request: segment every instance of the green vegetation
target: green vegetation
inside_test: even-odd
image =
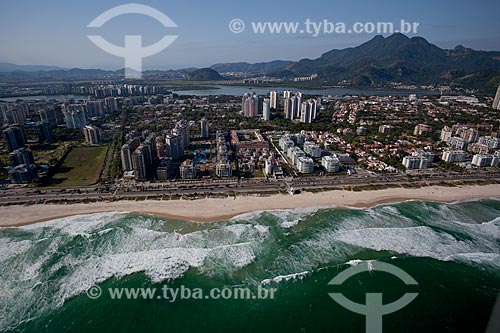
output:
[[[6,153],[0,154],[0,165],[2,166],[6,166],[10,165],[9,155],[6,151]]]
[[[358,186],[352,187],[352,191],[356,192],[365,191],[379,190],[393,188],[401,188],[401,185],[397,184],[377,184],[379,185],[373,184],[375,185],[370,185]]]
[[[121,148],[123,144],[123,133],[121,132],[116,134],[111,145],[111,159],[108,166],[107,175],[113,178],[120,176],[122,174],[121,163]]]
[[[76,147],[71,150],[64,160],[60,168],[56,172],[50,183],[57,186],[64,187],[68,187],[89,186],[95,184],[99,181],[100,174],[102,170],[108,146],[85,146],[81,147]]]
[[[35,160],[35,164],[40,165],[49,165],[53,166],[62,158],[67,150],[72,146],[78,144],[75,142],[65,142],[61,143],[42,144],[30,146]]]
[[[460,172],[464,172],[464,168],[454,163],[449,163],[442,160],[438,160],[440,161],[433,163],[437,166],[442,170],[445,171],[451,171]]]
[[[220,81],[225,79],[219,74],[219,73],[212,69],[208,68],[205,68],[197,70],[189,74],[189,80],[192,81]]]
[[[445,50],[429,43],[424,39],[420,37],[409,38],[401,34],[395,34],[386,38],[379,35],[357,47],[338,50],[332,50],[323,54],[320,58],[312,60],[308,59],[302,60],[288,67],[295,75],[306,75],[310,73],[316,73],[320,76],[315,81],[325,84],[336,84],[340,82],[347,82],[354,86],[385,86],[394,81],[410,84],[422,85],[439,83],[462,87],[472,87],[487,93],[494,93],[500,81],[500,64],[493,59],[499,56],[499,52],[486,52],[458,47],[452,50]]]

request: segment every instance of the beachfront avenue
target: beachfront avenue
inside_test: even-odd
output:
[[[261,285],[257,286],[256,290],[246,287],[232,287],[212,288],[207,291],[201,288],[190,288],[183,285],[179,287],[171,287],[164,285],[160,288],[135,288],[113,287],[107,288],[104,290],[100,287],[96,285],[88,289],[86,293],[89,299],[96,300],[103,296],[108,297],[113,300],[164,300],[171,303],[184,300],[271,300],[275,299],[276,288],[265,288]]]
[[[169,183],[136,182],[120,182],[107,186],[103,186],[83,188],[50,189],[16,188],[4,189],[0,194],[0,205],[35,203],[51,203],[66,202],[70,203],[104,201],[144,199],[168,200],[176,198],[204,198],[208,196],[224,195],[239,196],[237,195],[284,193],[291,187],[304,191],[327,190],[343,189],[347,186],[354,188],[378,187],[383,188],[387,186],[410,186],[416,182],[427,185],[446,185],[451,186],[458,181],[463,184],[485,181],[494,183],[500,179],[500,172],[478,170],[475,172],[467,173],[439,172],[431,171],[425,172],[421,171],[412,175],[408,174],[385,175],[381,174],[356,174],[348,177],[334,176],[302,177],[291,177],[279,179],[257,180],[253,179],[201,180],[178,181]]]

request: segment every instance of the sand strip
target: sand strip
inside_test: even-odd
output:
[[[102,202],[86,204],[81,203],[61,205],[53,204],[44,204],[24,206],[18,205],[0,207],[0,227],[8,227],[26,225],[76,215],[106,212],[130,212],[155,215],[161,217],[201,222],[223,221],[238,215],[255,211],[315,207],[325,208],[342,206],[364,208],[386,203],[391,203],[409,200],[415,200],[439,202],[451,202],[478,199],[500,198],[500,184],[480,186],[442,187],[437,186],[414,189],[387,189],[371,191],[354,192],[350,191],[332,191],[316,193],[303,193],[298,195],[242,196],[219,199],[211,198],[196,200],[173,200],[157,201],[159,200]]]

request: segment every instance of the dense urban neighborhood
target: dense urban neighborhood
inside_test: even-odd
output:
[[[244,96],[218,95],[201,96],[177,94],[166,87],[106,82],[89,82],[84,84],[49,85],[43,89],[44,98],[11,99],[0,103],[3,139],[1,144],[2,186],[11,191],[34,191],[35,198],[47,200],[41,191],[71,191],[82,188],[93,188],[100,193],[91,198],[108,199],[119,198],[121,192],[145,192],[162,189],[171,194],[184,186],[188,193],[209,193],[214,184],[223,183],[225,191],[297,191],[305,188],[349,187],[357,183],[364,186],[387,186],[387,182],[422,184],[434,178],[457,186],[464,179],[498,181],[500,154],[499,119],[498,114],[500,91],[495,98],[471,95],[443,94],[370,95],[309,95],[298,90],[270,90],[266,95],[257,95],[250,86]],[[0,201],[15,201],[7,190]],[[63,98],[51,94],[74,93]]]

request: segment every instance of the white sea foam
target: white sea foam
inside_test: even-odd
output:
[[[463,262],[468,264],[475,265],[479,264],[480,267],[484,267],[485,265],[490,266],[494,268],[498,271],[500,271],[500,254],[496,253],[461,253],[452,255],[448,259],[450,260]]]
[[[67,299],[86,291],[92,286],[102,282],[114,276],[119,278],[128,275],[139,272],[143,272],[154,282],[159,282],[180,277],[191,267],[200,267],[210,250],[206,249],[176,248],[169,248],[171,249],[140,251],[131,253],[111,254],[101,257],[93,257],[79,264],[74,272],[60,280],[60,289],[56,297],[60,306]]]
[[[259,217],[265,213],[269,214],[281,221],[280,225],[284,228],[291,228],[297,225],[306,217],[311,215],[315,213],[320,209],[325,208],[325,207],[316,206],[314,207],[310,207],[290,209],[263,210],[255,211],[238,215],[232,218],[231,221],[248,221],[253,220]],[[327,208],[333,208],[332,206]]]
[[[123,217],[124,213],[108,213],[76,216],[24,227],[20,229],[31,235],[30,240],[16,240],[15,236],[0,238],[0,261],[4,270],[0,275],[0,306],[9,312],[0,321],[0,330],[10,323],[19,322],[19,318],[28,318],[60,305],[69,298],[84,292],[94,285],[112,278],[142,272],[153,282],[179,278],[191,267],[208,276],[229,274],[253,263],[260,254],[266,252],[266,245],[271,244],[268,223],[260,223],[255,217],[265,212],[258,212],[198,231],[181,234],[170,231],[164,231],[149,219],[141,217],[124,219],[124,223],[115,223]],[[282,275],[263,280],[263,284],[302,279],[320,266],[334,262],[345,262],[346,258],[356,258],[361,248],[405,254],[418,257],[430,257],[442,260],[452,260],[474,265],[481,263],[500,268],[500,218],[481,224],[454,222],[444,218],[430,225],[445,230],[459,231],[465,235],[461,239],[425,226],[418,226],[416,222],[402,217],[396,208],[389,206],[377,208],[343,216],[339,220],[304,232],[301,239],[280,249],[271,259],[268,267],[275,272],[302,272]],[[288,229],[316,212],[318,208],[268,211],[275,219],[272,223]],[[353,259],[345,264],[354,265],[364,261]],[[286,232],[278,227],[276,232],[282,232],[284,239]]]
[[[15,257],[29,250],[32,246],[33,242],[29,240],[15,241],[11,239],[7,238],[2,238],[0,241],[0,263]]]
[[[373,271],[373,263],[377,260],[365,260],[355,259],[347,262],[345,264],[350,266],[353,267],[354,267],[362,263],[366,263],[368,271],[371,272]]]
[[[52,238],[41,241],[33,241],[25,240],[16,242],[14,241],[6,242],[0,241],[0,251],[6,260],[2,262],[2,269],[0,272],[0,306],[3,310],[3,314],[0,317],[0,330],[17,322],[24,320],[28,320],[38,313],[42,312],[47,306],[46,295],[40,295],[40,291],[49,290],[48,284],[50,283],[43,272],[44,266],[49,259],[56,253],[58,246],[58,238]],[[51,295],[50,291],[46,294]]]
[[[28,257],[23,263],[24,265],[23,273],[18,277],[18,281],[35,281],[40,276],[41,272],[40,272],[44,264],[57,252],[59,244],[58,240],[52,240],[48,246],[43,249],[42,255],[38,257],[34,260]]]
[[[99,213],[93,214],[77,215],[35,224],[20,227],[20,229],[29,230],[39,230],[42,228],[51,228],[60,230],[65,233],[71,235],[80,235],[87,234],[99,227],[107,224],[111,222],[127,215],[129,213],[121,212],[109,212],[105,213]]]
[[[59,229],[65,234],[76,235],[89,234],[89,242],[93,242],[99,239],[98,248],[93,248],[79,256],[67,255],[51,268],[51,272],[62,267],[70,268],[71,272],[59,281],[59,291],[55,297],[57,305],[61,305],[65,300],[88,290],[91,286],[102,282],[112,277],[121,277],[142,271],[154,282],[177,278],[181,276],[191,267],[200,268],[208,258],[224,263],[223,267],[242,268],[255,260],[255,255],[252,244],[261,241],[261,233],[267,228],[255,228],[250,224],[227,225],[221,228],[199,231],[183,235],[179,238],[173,233],[157,231],[134,226],[127,231],[120,228],[108,228],[92,233],[93,230],[103,227],[107,224],[103,223],[93,223],[82,228],[68,230],[64,225]],[[113,238],[107,243],[102,240],[103,231],[108,234],[114,232]],[[40,264],[46,262],[52,251],[39,258]],[[39,265],[35,265],[29,276],[35,278]]]
[[[254,211],[245,213],[239,214],[231,218],[230,221],[240,222],[241,221],[248,221],[258,217],[264,213],[269,211],[267,210],[258,210]]]
[[[278,270],[292,271],[296,272],[316,269],[319,265],[328,264],[334,262],[344,262],[346,258],[352,257],[359,251],[356,247],[343,243],[338,242],[334,240],[334,231],[337,227],[333,226],[333,229],[319,229],[314,233],[308,237],[296,242],[285,250],[279,252],[274,260],[274,264]]]
[[[281,221],[280,226],[285,229],[292,228],[299,224],[303,220],[307,217],[312,215],[322,208],[318,207],[308,207],[306,208],[299,208],[287,210],[277,210],[271,211],[272,215],[276,217]]]
[[[386,250],[398,253],[407,254],[417,257],[429,257],[441,260],[449,260],[455,254],[477,252],[477,248],[481,245],[473,241],[467,241],[459,240],[448,234],[443,233],[439,233],[428,227],[422,226],[421,227],[403,228],[376,228],[349,230],[335,233],[334,239],[341,242],[375,250],[380,251]]]
[[[297,220],[291,221],[289,221],[281,223],[281,227],[286,229],[291,228],[299,224],[300,220],[298,218]]]
[[[278,283],[285,281],[300,279],[304,279],[303,278],[311,273],[310,271],[303,271],[305,272],[296,273],[285,275],[280,275],[269,279],[265,279],[261,281],[261,284],[266,285],[267,285],[273,282]]]
[[[477,236],[498,239],[500,239],[500,216],[490,221],[481,223],[473,223],[475,222],[467,223],[453,220],[451,221],[433,221],[432,224],[435,225],[442,225],[449,229],[453,229],[459,231],[463,231],[469,234],[470,233]]]
[[[115,223],[122,218],[124,214],[104,213],[102,214],[75,216],[20,228],[27,233],[31,233],[31,240],[21,240],[17,241],[13,238],[0,238],[0,261],[12,259],[1,274],[0,288],[1,306],[9,309],[4,318],[0,320],[0,329],[14,323],[19,322],[19,318],[31,318],[61,305],[68,299],[84,292],[94,285],[115,277],[119,278],[142,271],[153,283],[180,277],[190,268],[195,268],[208,275],[229,273],[247,266],[256,259],[256,250],[262,247],[263,237],[270,231],[268,226],[251,223],[235,223],[217,225],[216,227],[179,235],[175,232],[147,229],[148,223],[141,218],[130,217],[122,223]],[[63,271],[65,275],[54,279],[54,276],[60,276]]]
[[[356,266],[361,263],[366,262],[366,260],[356,259],[352,260],[351,260],[345,263],[347,265],[352,266]]]
[[[305,218],[317,212],[321,208],[317,207],[305,207],[307,208],[284,209],[279,209],[268,212],[275,217],[280,221],[281,221],[280,226],[286,229],[292,228],[299,224]]]
[[[103,235],[112,231],[114,228],[108,228],[103,230],[102,230],[98,232],[98,235]]]
[[[393,227],[410,227],[415,226],[415,222],[409,218],[401,214],[397,208],[393,206],[379,206],[377,207],[368,209],[366,211],[370,218],[368,222],[369,222],[370,227],[384,227],[388,226]],[[362,221],[362,226],[366,227],[366,217]]]
[[[219,266],[220,269],[229,269],[228,265],[232,265],[235,267],[239,268],[247,266],[255,260],[256,256],[251,243],[242,243],[234,245],[217,247],[211,250],[208,256],[211,260],[222,261],[223,268]],[[212,273],[222,271],[218,269],[216,271],[212,270]],[[208,273],[208,270],[202,270]]]
[[[259,233],[263,234],[267,234],[269,232],[269,228],[268,226],[258,225],[254,225],[254,227]]]

